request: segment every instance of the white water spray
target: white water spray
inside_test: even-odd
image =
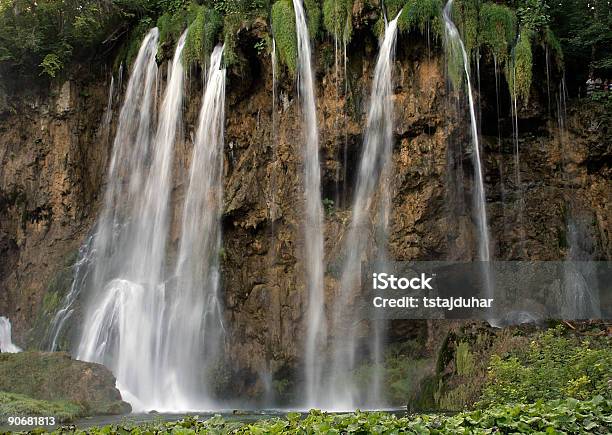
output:
[[[152,140],[150,134],[155,104],[157,69],[155,58],[159,31],[153,28],[145,38],[138,55],[128,85],[113,148],[103,212],[99,220],[94,243],[96,254],[95,268],[91,295],[80,342],[76,354],[79,359],[103,363],[113,371],[124,397],[131,401],[134,409],[181,410],[190,409],[192,398],[183,388],[184,384],[179,379],[180,366],[168,371],[167,354],[171,342],[182,338],[170,336],[167,321],[167,289],[164,280],[170,187],[174,144],[181,124],[184,73],[181,58],[186,32],[181,37],[177,45],[161,107],[155,136]],[[183,360],[189,360],[194,355],[186,354]]]
[[[492,297],[493,291],[489,268],[487,263],[490,259],[490,243],[486,207],[486,202],[483,178],[482,161],[480,153],[480,147],[477,123],[471,82],[470,78],[468,57],[462,40],[456,27],[451,18],[451,13],[453,0],[449,0],[443,10],[443,17],[445,25],[446,47],[451,54],[459,52],[462,56],[467,85],[467,90],[469,101],[469,110],[471,122],[471,132],[473,147],[473,162],[475,170],[475,198],[474,202],[476,213],[476,219],[479,237],[478,244],[478,260],[483,262],[483,268],[487,297]]]
[[[304,254],[306,273],[306,288],[308,292],[307,333],[305,348],[305,365],[306,399],[308,405],[316,403],[316,386],[320,384],[323,365],[319,354],[327,340],[327,329],[324,310],[323,239],[323,211],[321,199],[320,180],[319,148],[314,89],[311,61],[311,50],[308,30],[302,0],[293,0],[295,14],[298,45],[298,85],[305,127],[304,165],[305,226],[304,239],[305,249]]]
[[[22,349],[15,345],[12,341],[12,328],[9,319],[3,316],[0,316],[0,353],[17,353],[22,351]]]
[[[199,375],[217,365],[224,330],[219,292],[219,255],[221,243],[221,232],[223,157],[223,146],[226,70],[221,68],[223,47],[217,46],[211,55],[206,86],[202,101],[191,164],[189,185],[183,210],[182,231],[180,239],[175,288],[168,296],[168,307],[167,334],[169,338],[165,351],[163,370],[173,373],[180,390],[189,392],[191,403],[201,403],[204,399],[209,403],[201,405],[210,408],[211,404],[207,386],[194,381]]]
[[[375,370],[367,391],[359,391],[352,379],[352,372],[356,367],[357,341],[356,332],[359,319],[352,304],[360,292],[361,262],[368,254],[367,249],[370,244],[379,244],[378,260],[383,262],[390,207],[389,177],[391,172],[393,141],[393,86],[392,75],[399,13],[397,18],[387,24],[375,68],[364,139],[363,151],[357,179],[352,218],[344,249],[346,254],[339,290],[334,307],[333,328],[335,336],[331,365],[332,369],[321,388],[320,402],[325,408],[348,409],[364,405],[381,407],[381,375],[379,370]],[[379,362],[383,346],[382,325],[376,324],[373,328],[372,339],[370,346],[373,363]],[[378,222],[374,224],[371,217],[378,213]]]

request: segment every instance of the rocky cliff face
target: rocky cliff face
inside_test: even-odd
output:
[[[271,373],[274,380],[290,379],[299,370],[307,295],[304,288],[301,173],[302,163],[301,118],[293,79],[283,74],[280,78],[274,112],[272,107],[272,74],[269,59],[251,52],[240,75],[230,73],[227,89],[222,267],[222,283],[228,332],[226,349],[233,363],[233,382],[224,386],[256,396],[263,392],[261,373]],[[70,268],[78,248],[94,225],[111,143],[100,123],[106,103],[108,75],[77,70],[70,80],[46,90],[19,90],[8,96],[0,130],[0,312],[13,320],[16,343],[36,345],[46,322],[70,284]],[[581,249],[593,259],[611,258],[610,163],[611,132],[604,113],[578,102],[569,106],[568,129],[562,137],[555,120],[549,119],[546,109],[535,104],[519,116],[520,186],[516,181],[516,159],[507,109],[501,112],[501,141],[496,140],[495,95],[484,90],[481,96],[487,202],[495,258],[564,259],[568,251],[567,226],[570,221],[582,228]],[[394,103],[396,112],[394,170],[389,181],[393,206],[389,244],[390,257],[397,260],[426,259],[471,259],[475,253],[474,224],[470,215],[472,169],[467,112],[461,108],[461,98],[446,87],[443,56],[437,50],[429,51],[422,41],[404,37],[398,41]],[[342,257],[343,237],[351,216],[350,199],[358,165],[377,44],[372,36],[356,34],[349,50],[346,89],[342,72],[334,68],[332,44],[324,44],[316,58],[317,112],[320,130],[323,191],[325,201],[326,298],[331,302]],[[192,71],[184,115],[183,140],[176,144],[171,251],[177,250],[181,210],[202,89],[198,71]],[[404,322],[393,327],[397,335],[419,334],[427,324]]]

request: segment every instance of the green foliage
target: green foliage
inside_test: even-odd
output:
[[[322,204],[327,215],[329,215],[333,214],[334,210],[334,202],[332,199],[328,198],[324,198],[322,201]]]
[[[564,57],[563,50],[561,44],[559,40],[551,29],[547,27],[544,32],[544,36],[543,41],[552,56],[555,64],[559,70],[563,70],[564,64]]]
[[[532,80],[532,73],[533,59],[531,43],[531,32],[527,29],[522,29],[517,43],[514,49],[513,55],[506,70],[506,77],[509,88],[510,94],[514,97],[526,104],[529,98]]]
[[[85,433],[95,435],[113,433],[198,434],[264,434],[268,435],[311,434],[434,434],[441,435],[499,433],[527,434],[536,433],[579,433],[608,434],[612,424],[612,402],[601,397],[597,397],[589,401],[580,401],[572,400],[511,406],[500,406],[484,411],[465,412],[452,415],[413,415],[400,417],[384,412],[359,412],[340,414],[329,413],[313,410],[304,417],[295,412],[289,413],[283,418],[243,422],[226,420],[218,415],[205,421],[199,420],[195,417],[187,417],[179,421],[169,422],[154,422],[137,425],[129,422],[98,428],[88,428]]]
[[[461,35],[469,58],[471,58],[471,53],[478,45],[479,6],[480,2],[479,0],[457,0],[453,5],[453,18],[458,29]]]
[[[57,73],[64,67],[62,60],[54,53],[48,53],[40,64],[42,68],[44,73],[53,78],[56,77]]]
[[[521,352],[516,351],[505,357],[497,355],[492,356],[485,386],[479,406],[484,407],[499,403],[514,403],[533,402],[537,400],[546,400],[572,398],[582,400],[600,395],[612,400],[612,392],[608,383],[612,380],[612,339],[608,337],[601,337],[594,341],[586,340],[580,342],[574,337],[564,337],[561,329],[546,331],[532,341],[528,349]]]
[[[553,28],[559,40],[563,50],[567,72],[567,76],[570,81],[576,81],[578,85],[583,85],[591,72],[600,77],[612,77],[612,15],[609,0],[568,0],[561,2],[551,2],[550,15],[550,27]]]
[[[327,32],[336,38],[336,40],[346,43],[350,41],[352,34],[352,16],[353,0],[324,0],[323,5],[323,24]]]
[[[370,384],[377,371],[383,380],[383,387],[390,404],[399,405],[415,402],[421,394],[422,381],[433,373],[433,362],[421,355],[421,348],[418,342],[409,341],[403,343],[390,345],[386,351],[382,364],[365,364],[358,368],[353,375],[356,384],[364,391]]]
[[[516,16],[514,12],[506,6],[493,3],[484,3],[480,10],[479,37],[478,35],[479,43],[490,51],[496,58],[499,64],[502,65],[507,61],[509,48],[513,45],[516,33]]]
[[[418,31],[424,35],[429,27],[436,39],[440,37],[443,29],[440,17],[442,9],[444,5],[442,0],[408,0],[403,7],[402,13],[398,21],[398,29],[403,32]]]
[[[303,0],[309,34],[311,39],[314,40],[318,37],[320,29],[321,23],[321,8],[319,0]]]
[[[54,78],[73,58],[80,58],[91,55],[117,25],[124,21],[124,15],[113,3],[93,0],[80,1],[74,0],[55,1],[51,0],[41,0],[34,2],[27,0],[4,0],[0,9],[0,61],[21,72],[29,72],[41,67],[42,73]]]
[[[280,61],[287,66],[291,74],[294,75],[296,71],[297,61],[297,41],[295,17],[293,7],[291,0],[278,0],[272,7],[271,15],[272,27]]]
[[[461,342],[457,347],[455,356],[456,370],[458,375],[463,376],[467,376],[471,374],[474,370],[475,365],[474,362],[474,355],[471,353],[469,344],[465,342]]]
[[[545,0],[521,0],[517,12],[520,26],[533,32],[537,32],[546,28],[550,20],[549,11],[549,6]]]
[[[159,30],[159,36],[157,58],[161,60],[168,58],[172,55],[173,48],[186,28],[195,20],[197,13],[197,9],[193,7],[189,7],[179,9],[173,12],[166,12],[159,17],[157,21],[157,26]]]
[[[189,26],[183,54],[183,60],[185,64],[198,63],[203,67],[210,55],[216,43],[218,35],[222,28],[223,24],[221,16],[216,10],[208,8],[204,6],[197,7],[196,17]]]
[[[52,401],[35,400],[25,395],[13,393],[0,392],[0,418],[3,420],[10,416],[18,416],[22,417],[31,416],[53,416],[60,422],[65,422],[73,420],[83,414],[83,409],[78,405],[71,402],[58,400]]]

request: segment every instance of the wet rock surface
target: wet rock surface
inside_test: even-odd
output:
[[[262,373],[268,373],[280,389],[299,372],[305,329],[306,295],[303,265],[302,123],[294,80],[282,71],[276,93],[278,99],[272,112],[272,72],[268,57],[249,59],[251,71],[240,76],[230,72],[227,85],[222,266],[222,291],[226,313],[226,354],[230,356],[232,372],[219,377],[220,388],[256,396],[263,395]],[[20,93],[11,97],[0,125],[0,311],[12,320],[16,344],[38,346],[43,332],[33,327],[40,316],[53,312],[69,285],[69,261],[92,228],[103,191],[110,143],[100,132],[100,122],[106,101],[106,76],[91,73],[53,87],[51,91]],[[544,110],[535,115],[539,122],[522,122],[519,128],[520,186],[517,182],[511,130],[506,126],[500,142],[490,128],[483,132],[484,178],[494,259],[566,259],[569,247],[566,235],[569,216],[584,228],[584,251],[593,259],[611,258],[611,134],[605,111],[578,101],[569,106],[568,129],[562,136],[555,122]],[[398,42],[395,77],[395,131],[394,166],[389,183],[393,203],[388,244],[389,257],[395,260],[472,259],[475,254],[475,225],[472,215],[472,166],[467,113],[460,108],[461,99],[445,86],[443,55],[403,36]],[[357,33],[349,50],[346,92],[342,73],[321,56],[316,56],[317,109],[321,149],[323,198],[326,202],[325,234],[327,307],[331,307],[343,256],[344,236],[351,217],[352,184],[358,165],[376,51],[375,38]],[[184,137],[176,144],[169,265],[173,263],[180,233],[181,214],[201,93],[200,71],[190,77],[184,111]],[[407,334],[427,336],[428,322],[394,323],[391,338],[398,341]],[[501,113],[501,125],[511,125],[506,112]],[[481,95],[485,101],[494,101],[495,95]]]

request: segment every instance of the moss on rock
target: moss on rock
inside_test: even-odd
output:
[[[120,393],[115,387],[115,378],[109,370],[100,364],[90,363],[74,360],[66,353],[56,352],[23,352],[14,354],[0,354],[0,391],[23,395],[36,400],[68,402],[78,404],[82,409],[82,414],[92,415],[109,414],[120,414],[129,412],[131,408],[129,404],[122,401]]]
[[[82,407],[75,403],[67,401],[57,400],[52,401],[38,400],[22,394],[10,393],[0,391],[0,419],[5,419],[9,417],[52,416],[59,422],[69,422],[83,415],[84,411]]]

